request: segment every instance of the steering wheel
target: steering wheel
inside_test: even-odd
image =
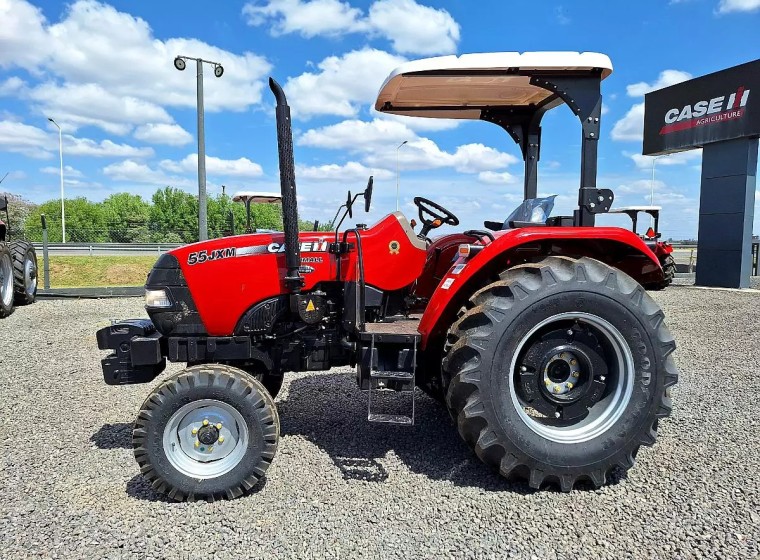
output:
[[[455,226],[459,225],[459,220],[453,213],[436,203],[428,199],[421,197],[415,197],[413,200],[414,204],[418,207],[419,217],[423,225],[418,236],[425,238],[430,230],[437,228],[444,224]],[[425,218],[429,215],[432,219]]]

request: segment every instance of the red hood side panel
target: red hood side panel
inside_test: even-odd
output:
[[[225,336],[232,334],[239,319],[251,306],[265,299],[287,293],[283,280],[286,271],[283,233],[260,233],[221,238],[184,246],[171,252],[178,260],[208,335]],[[382,290],[396,290],[411,284],[420,275],[426,252],[414,246],[395,215],[390,215],[362,233],[366,283]],[[338,270],[336,256],[328,252],[329,244],[334,241],[334,232],[302,232],[299,237],[301,244],[301,265],[310,271],[304,273],[305,291],[312,290],[317,283],[337,280]],[[341,281],[356,281],[357,253],[355,248],[341,258]],[[354,235],[349,235],[347,241],[356,244]]]

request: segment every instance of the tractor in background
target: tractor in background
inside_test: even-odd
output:
[[[7,196],[3,196],[0,200],[0,212],[5,211],[5,220],[0,219],[0,319],[13,313],[14,305],[22,305],[34,303],[37,291],[37,259],[35,250],[32,244],[26,241],[10,239],[9,230],[10,221]]]

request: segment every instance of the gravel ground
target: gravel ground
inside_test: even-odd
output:
[[[335,370],[321,375],[291,376],[277,400],[283,426],[279,452],[267,476],[252,495],[232,502],[175,504],[158,497],[140,475],[130,449],[130,424],[151,386],[108,387],[102,381],[94,332],[111,318],[142,316],[141,300],[75,301],[41,301],[0,322],[0,440],[4,445],[0,483],[0,557],[113,558],[261,558],[641,558],[758,558],[760,534],[760,452],[757,446],[760,337],[749,329],[760,312],[760,294],[675,287],[654,295],[664,307],[677,340],[681,382],[674,392],[675,415],[662,425],[657,446],[643,449],[629,475],[598,491],[531,491],[523,484],[508,484],[484,468],[459,438],[443,410],[426,397],[418,397],[418,422],[414,428],[370,425],[365,420],[366,402],[348,371]]]

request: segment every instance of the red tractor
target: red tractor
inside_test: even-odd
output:
[[[679,378],[672,355],[676,344],[664,324],[664,314],[641,285],[663,280],[661,263],[638,235],[618,227],[594,227],[595,215],[610,210],[613,192],[596,187],[596,166],[602,102],[600,82],[612,72],[608,57],[593,53],[498,53],[436,58],[407,63],[391,74],[379,92],[377,111],[404,115],[488,120],[501,126],[519,143],[525,159],[525,198],[535,198],[542,115],[565,103],[582,122],[582,163],[578,207],[571,216],[549,218],[546,223],[512,223],[501,231],[471,230],[428,239],[434,229],[460,223],[454,213],[431,200],[415,197],[421,228],[416,233],[403,213],[393,212],[370,227],[357,226],[343,232],[299,232],[290,115],[284,91],[270,78],[276,109],[284,232],[240,235],[183,246],[160,257],[146,281],[146,309],[150,319],[125,320],[97,331],[98,347],[112,351],[102,362],[105,382],[113,385],[152,382],[165,368],[166,360],[187,363],[188,369],[164,379],[145,401],[133,426],[133,451],[142,472],[156,490],[176,500],[236,498],[253,488],[274,459],[281,426],[274,400],[285,373],[355,365],[358,385],[369,394],[368,421],[409,425],[414,423],[415,386],[445,402],[460,434],[483,462],[507,477],[524,477],[534,489],[551,483],[568,492],[579,482],[602,487],[612,469],[631,469],[640,446],[654,444],[659,420],[671,414],[670,388]],[[403,411],[378,410],[378,391],[408,399]],[[363,193],[365,210],[371,205],[372,179]],[[355,198],[349,195],[343,217],[352,217]]]
[[[658,259],[663,269],[663,279],[658,282],[646,285],[647,289],[663,289],[670,285],[675,277],[676,269],[676,262],[672,254],[673,250],[672,244],[660,240],[661,234],[659,231],[659,215],[662,208],[658,206],[637,206],[633,207],[621,207],[610,210],[610,213],[626,214],[632,220],[632,232],[637,233],[638,217],[639,213],[645,213],[652,217],[652,224],[641,237],[652,251]]]

